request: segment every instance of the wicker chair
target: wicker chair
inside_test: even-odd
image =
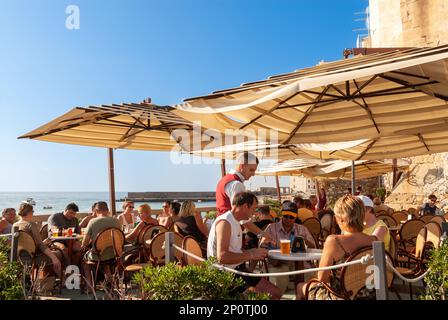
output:
[[[117,228],[108,228],[99,233],[94,240],[92,248],[90,251],[98,256],[98,259],[85,260],[85,263],[94,267],[95,269],[92,286],[95,288],[99,270],[100,266],[108,265],[115,268],[119,271],[123,270],[121,263],[124,247],[125,238],[124,234],[122,230]],[[113,251],[113,257],[106,260],[102,260],[101,258],[105,251],[112,249]]]
[[[322,246],[321,239],[323,238],[322,235],[322,229],[320,221],[316,218],[315,217],[311,217],[309,218],[304,220],[303,222],[303,226],[305,226],[310,232],[314,239],[317,246],[320,247]]]
[[[384,214],[388,214],[388,212],[384,210],[380,210],[376,212],[375,211],[375,216],[381,215]]]
[[[446,222],[446,219],[442,216],[434,216],[430,221],[430,222],[434,222],[438,223],[441,228],[443,222]]]
[[[40,230],[40,234],[41,238],[42,241],[46,240],[48,237],[48,224],[46,224],[42,226]]]
[[[33,237],[24,231],[19,231],[17,250],[17,260],[24,266],[30,269],[30,277],[33,282],[37,280],[39,271],[41,267],[45,269],[52,268],[52,262],[46,262],[43,266],[36,263],[37,248]],[[64,268],[63,264],[61,262],[61,270],[58,276],[59,280],[59,293],[61,293],[62,287],[63,272]],[[44,253],[39,253],[39,255],[44,255]],[[62,251],[61,254],[62,257]]]
[[[426,214],[419,217],[419,219],[425,223],[425,224],[429,222],[430,221],[434,218],[434,215],[428,214]]]
[[[321,238],[318,240],[323,243],[329,234],[330,235],[334,233],[334,218],[332,214],[330,213],[326,213],[320,218],[321,232]]]
[[[398,252],[400,256],[408,260],[408,267],[396,267],[397,271],[403,276],[409,278],[414,278],[420,276],[424,271],[424,266],[423,259],[425,251],[426,240],[427,234],[427,230],[424,225],[419,231],[416,237],[415,252],[411,254],[403,251]],[[413,295],[412,288],[412,283],[409,283],[409,289],[411,300]]]
[[[410,207],[410,209],[409,207],[407,211],[410,215],[411,214],[415,217],[419,216],[418,215],[418,212],[416,208]]]
[[[201,248],[199,244],[194,237],[190,236],[187,236],[183,238],[182,243],[182,248],[187,251],[190,252],[195,255],[202,258],[203,256]],[[199,265],[203,262],[199,260],[184,253],[183,256],[183,264],[186,265]]]
[[[379,215],[375,217],[379,220],[383,220],[385,224],[389,227],[396,227],[398,224],[395,219],[391,216],[387,214],[382,214],[384,215]]]
[[[394,212],[392,215],[392,216],[395,220],[398,226],[401,222],[402,221],[407,220],[408,218],[407,214],[402,212]]]
[[[426,224],[427,235],[426,233],[426,243],[435,248],[439,248],[440,244],[440,238],[442,235],[442,231],[441,227],[438,223],[434,221],[431,221]]]
[[[159,233],[151,240],[149,247],[149,256],[151,263],[155,266],[160,266],[165,264],[165,232]],[[179,233],[174,233],[174,241],[177,246],[182,247],[183,238]],[[182,262],[183,254],[179,251],[175,249],[175,258],[177,262]]]
[[[367,278],[371,275],[367,271],[367,267],[373,264],[373,260],[370,260],[368,264],[358,264],[342,267],[340,271],[340,277],[341,291],[337,292],[327,284],[316,279],[309,280],[305,288],[305,299],[308,300],[310,285],[314,283],[320,283],[332,294],[341,299],[348,300],[354,300],[358,298],[360,293],[366,287]],[[348,257],[345,262],[348,262],[359,259],[367,254],[373,255],[373,249],[369,246],[360,249]],[[393,272],[387,267],[387,278],[388,288],[390,288],[393,282]],[[386,254],[390,260],[393,260],[387,251]]]
[[[408,253],[413,251],[415,247],[415,242],[416,238],[420,231],[425,225],[423,221],[417,219],[413,220],[410,220],[403,224],[399,232],[399,248]]]

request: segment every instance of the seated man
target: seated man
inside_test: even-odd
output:
[[[97,217],[92,219],[87,226],[86,233],[82,243],[82,252],[86,252],[83,258],[84,260],[95,261],[106,261],[111,259],[115,256],[112,248],[107,248],[100,256],[88,249],[97,236],[99,234],[106,229],[113,228],[121,229],[121,225],[117,219],[109,216],[109,210],[106,202],[101,201],[96,204],[95,212],[96,210]],[[87,280],[89,287],[92,283],[91,274],[91,266],[83,262],[83,267],[84,275]],[[111,276],[111,272],[109,266],[105,265],[106,280],[110,280]]]
[[[255,225],[262,230],[266,230],[264,229],[270,224],[274,222],[272,216],[270,212],[270,207],[267,205],[262,205],[264,206],[259,206],[257,211],[256,213],[257,221],[254,222]],[[247,232],[247,248],[254,248],[258,247],[259,237],[258,239],[257,235],[251,232]]]
[[[374,213],[376,213],[380,211],[384,211],[388,214],[392,214],[394,210],[388,206],[382,203],[382,202],[380,197],[375,197],[373,200],[373,209]]]
[[[74,233],[80,234],[81,229],[78,222],[76,215],[79,210],[78,206],[74,203],[69,203],[65,208],[64,212],[60,212],[52,214],[48,219],[48,231],[51,235],[51,228],[55,227],[56,228],[63,229],[74,228]],[[69,260],[71,264],[78,265],[80,260],[80,243],[76,241],[73,244],[72,253],[73,251],[72,257],[64,257]],[[67,241],[62,240],[53,243],[58,248],[64,251],[65,254],[67,254]]]
[[[247,261],[264,259],[267,255],[267,250],[263,248],[255,248],[246,250],[242,250],[242,230],[240,221],[248,220],[253,214],[258,204],[257,196],[250,192],[243,192],[235,195],[232,200],[232,206],[231,210],[224,213],[217,217],[212,226],[209,235],[207,246],[207,257],[217,257],[217,262],[227,267],[241,271],[247,271],[245,264]],[[243,276],[242,278],[246,284],[245,289],[250,287],[257,292],[269,293],[273,299],[279,299],[281,296],[279,289],[274,285],[264,278]]]
[[[300,221],[296,221],[296,223],[301,223],[307,219],[313,217],[314,215],[313,211],[311,209],[310,211],[311,204],[310,200],[307,199],[303,199],[299,197],[295,197],[294,200],[295,206],[296,204],[297,210],[294,212],[297,212],[297,218],[301,220]]]
[[[91,212],[84,218],[82,220],[80,224],[80,228],[86,228],[90,220],[96,217],[95,206],[96,208],[96,201],[91,207]]]
[[[428,196],[428,202],[423,204],[422,206],[418,208],[418,212],[422,215],[428,214],[435,215],[442,215],[444,214],[443,210],[442,210],[436,206],[437,201],[437,197],[433,194],[432,194]]]
[[[16,210],[13,208],[7,208],[2,211],[2,216],[0,222],[0,234],[10,234],[12,229],[12,225],[14,224],[16,217]]]
[[[282,217],[281,221],[268,225],[266,231],[276,243],[276,246],[267,246],[273,249],[279,249],[280,239],[289,239],[292,244],[295,237],[299,236],[303,237],[307,246],[311,248],[315,248],[315,242],[313,237],[307,228],[294,222],[297,216],[296,209],[297,211],[296,205],[292,202],[287,202],[285,201],[282,207]],[[274,273],[279,272],[294,271],[294,262],[279,261],[273,259],[269,259],[270,266],[268,271]],[[289,276],[280,276],[276,277],[270,277],[270,281],[280,288],[282,294],[286,291],[289,281]],[[259,246],[265,246],[266,244],[263,237]]]

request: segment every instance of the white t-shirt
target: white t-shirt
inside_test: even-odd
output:
[[[216,232],[216,224],[220,221],[224,220],[228,222],[231,226],[231,230],[229,246],[229,252],[238,253],[242,253],[242,230],[239,222],[236,220],[231,211],[229,211],[217,217],[213,224],[210,231],[207,244],[207,257],[217,257],[217,246],[216,239],[217,241]],[[234,268],[240,264],[224,265],[230,268]]]
[[[243,183],[245,180],[242,174],[235,170],[233,169],[228,173],[235,174],[240,178],[242,182],[236,180],[229,182],[225,185],[224,190],[226,194],[229,198],[231,203],[233,202],[233,197],[237,194],[243,192],[247,191],[246,190],[244,183]]]

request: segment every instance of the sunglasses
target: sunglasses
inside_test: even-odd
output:
[[[290,215],[284,215],[283,217],[288,219],[295,220],[296,218]]]
[[[134,206],[129,206],[126,208],[132,208],[133,210]]]

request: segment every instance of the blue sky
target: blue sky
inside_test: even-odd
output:
[[[0,134],[3,151],[0,160],[0,191],[107,191],[108,185],[106,149],[50,143],[31,140],[17,140],[17,137],[51,120],[76,106],[140,101],[150,96],[155,104],[166,105],[179,102],[184,98],[204,94],[250,81],[263,79],[267,76],[317,64],[321,60],[341,60],[343,48],[356,46],[356,33],[351,29],[362,28],[364,22],[355,22],[355,12],[364,11],[368,4],[366,0],[325,1],[321,0],[272,0],[268,1],[256,0],[175,0],[161,1],[42,0],[38,1],[2,0],[0,4],[0,101],[1,119]],[[220,175],[220,167],[216,165],[171,165],[168,153],[119,150],[115,151],[116,191],[159,191],[214,190]],[[65,29],[66,7],[72,4],[80,8],[80,30]],[[251,188],[263,185],[274,186],[274,179],[252,178]],[[288,178],[281,180],[282,186],[288,186]]]

